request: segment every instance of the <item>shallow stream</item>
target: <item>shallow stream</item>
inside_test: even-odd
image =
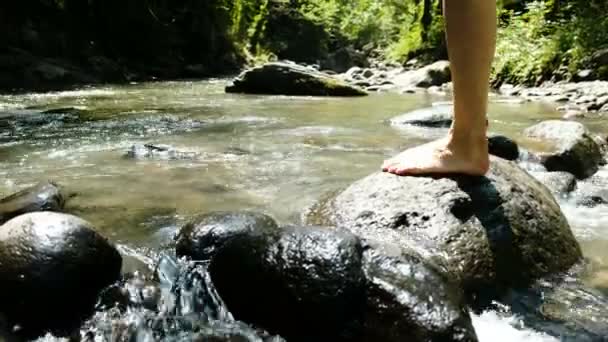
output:
[[[158,249],[169,240],[180,225],[192,215],[209,211],[246,209],[267,212],[283,223],[298,222],[303,210],[329,191],[336,190],[378,169],[382,160],[405,148],[431,139],[445,133],[440,129],[417,129],[399,130],[389,126],[385,120],[410,110],[440,104],[450,99],[434,95],[375,94],[364,98],[324,98],[230,95],[224,93],[225,79],[196,82],[167,82],[98,87],[65,92],[0,96],[0,197],[49,178],[64,186],[73,196],[68,203],[68,210],[90,221],[124,250],[137,251],[127,260],[140,258],[145,262],[146,251]],[[527,148],[539,150],[545,147],[521,137],[523,129],[541,120],[561,117],[550,105],[493,97],[489,112],[491,131],[509,136]],[[580,208],[560,199],[561,204],[586,255],[601,265],[608,264],[608,207]],[[474,322],[481,341],[555,341],[558,340],[526,325],[517,315],[499,310],[474,316]],[[168,144],[182,153],[166,156],[125,156],[134,144]],[[584,280],[608,295],[608,273],[599,272]],[[592,131],[608,133],[608,122],[597,119],[585,122]]]

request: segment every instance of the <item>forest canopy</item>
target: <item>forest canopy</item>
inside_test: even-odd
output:
[[[402,63],[414,58],[424,62],[446,58],[441,0],[128,0],[24,0],[3,2],[0,6],[0,37],[6,42],[4,50],[16,50],[37,56],[69,59],[88,66],[94,57],[104,56],[136,70],[144,63],[147,69],[169,74],[181,65],[196,65],[206,73],[215,74],[237,69],[244,64],[276,58],[319,64],[324,68],[340,71],[353,65],[361,64],[370,59]],[[608,13],[608,3],[604,0],[571,0],[511,1],[498,1],[499,38],[493,78],[495,83],[507,82],[533,84],[552,78],[573,78],[580,69],[591,68],[599,78],[608,78],[608,67],[594,65],[593,54],[608,47],[608,16],[597,13]]]

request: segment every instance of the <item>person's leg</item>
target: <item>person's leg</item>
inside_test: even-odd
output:
[[[496,0],[444,0],[444,8],[448,47],[454,93],[454,121],[447,137],[437,141],[410,149],[385,162],[382,168],[385,171],[400,175],[438,173],[461,173],[481,176],[487,172],[489,164],[486,130],[486,115],[490,72],[495,49],[496,31]]]

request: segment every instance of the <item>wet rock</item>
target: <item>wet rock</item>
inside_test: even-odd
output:
[[[450,81],[451,77],[450,69],[448,61],[439,61],[417,70],[407,71],[394,77],[391,81],[398,86],[403,88],[418,87],[427,88],[433,86],[439,86]]]
[[[187,256],[197,260],[209,260],[220,247],[228,241],[239,235],[248,234],[255,231],[262,232],[269,231],[273,231],[278,228],[277,223],[270,217],[261,213],[247,212],[216,212],[202,215],[188,223],[182,227],[176,237],[176,251],[178,256]]]
[[[485,297],[491,298],[502,289],[523,284],[545,275],[566,270],[581,258],[581,250],[571,231],[567,221],[550,192],[514,163],[491,156],[491,168],[486,177],[453,176],[437,177],[401,177],[379,172],[371,175],[349,186],[346,190],[323,201],[310,210],[306,219],[307,223],[343,227],[358,235],[368,239],[401,246],[416,251],[425,258],[441,265],[471,295],[480,300]]]
[[[233,81],[233,84],[226,87],[226,92],[233,93],[270,94],[296,95],[313,96],[363,96],[368,94],[365,91],[349,85],[338,79],[322,73],[318,71],[291,63],[277,62],[273,62],[247,70],[242,73]]]
[[[441,275],[418,258],[399,254],[388,256],[364,244],[359,238],[345,231],[321,227],[284,227],[257,231],[247,231],[218,246],[210,264],[210,273],[217,290],[236,319],[257,325],[290,341],[413,341],[441,340],[450,341],[477,341],[460,292]]]
[[[0,310],[7,318],[12,326],[19,326],[18,333],[26,337],[35,336],[47,331],[62,333],[79,326],[81,319],[92,311],[100,291],[120,278],[121,256],[111,243],[97,233],[86,221],[70,215],[48,212],[40,212],[22,215],[7,222],[0,228],[0,300],[3,304]]]
[[[439,105],[415,110],[390,119],[390,124],[394,126],[411,125],[416,126],[438,128],[447,128],[451,126],[453,118],[451,105]]]
[[[531,175],[538,180],[550,190],[554,195],[561,196],[565,195],[575,190],[577,184],[576,179],[572,174],[565,172],[531,172]]]
[[[490,154],[508,160],[514,160],[518,159],[520,154],[519,148],[516,142],[509,138],[505,136],[499,135],[491,135],[488,139],[488,148]]]
[[[169,145],[157,144],[137,144],[130,147],[124,155],[126,158],[137,159],[149,159],[172,160],[182,160],[195,159],[200,155],[197,152],[181,151]]]
[[[358,76],[360,76],[363,72],[363,68],[359,67],[352,67],[344,74],[344,78],[348,80],[356,80]]]
[[[366,280],[366,298],[363,333],[359,341],[478,341],[469,317],[464,306],[462,293],[452,284],[446,281],[444,277],[424,263],[419,257],[404,254],[399,257],[389,256],[370,248],[364,254],[362,262]],[[423,316],[419,310],[427,311]]]
[[[364,69],[364,72],[363,70],[362,75],[363,77],[368,79],[373,77],[375,74],[375,72],[371,69]]]
[[[591,81],[595,79],[594,71],[590,69],[585,69],[578,72],[574,75],[573,80],[576,82],[587,81]]]
[[[591,60],[590,60],[593,65],[599,66],[603,66],[608,64],[608,48],[607,48],[596,51],[591,57]]]
[[[607,106],[608,104],[608,94],[607,96],[603,96],[596,99],[593,109],[594,110],[599,110],[605,106]]]
[[[49,182],[43,182],[36,185],[9,196],[0,200],[0,225],[15,217],[26,213],[42,211],[62,211],[65,204],[65,198],[60,189],[56,184]]]
[[[555,147],[554,152],[541,153],[542,164],[546,167],[548,171],[565,171],[574,174],[577,178],[582,179],[589,177],[598,170],[598,166],[604,163],[600,148],[591,136],[585,126],[578,122],[552,120],[542,122],[525,130],[525,133],[528,137],[548,140],[554,143]]]

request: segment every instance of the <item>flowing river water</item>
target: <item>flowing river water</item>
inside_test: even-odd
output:
[[[302,211],[327,192],[341,188],[379,168],[382,160],[405,148],[431,139],[445,133],[440,129],[396,129],[387,125],[386,120],[404,112],[450,100],[438,95],[375,94],[364,98],[329,98],[233,95],[223,93],[227,80],[210,80],[197,82],[166,82],[97,87],[65,92],[0,96],[0,195],[6,195],[43,180],[53,180],[65,187],[74,196],[68,203],[68,211],[87,219],[125,251],[140,251],[127,259],[125,267],[137,267],[132,259],[145,259],[146,251],[157,249],[168,241],[181,224],[193,215],[208,211],[248,209],[269,213],[282,223],[299,222]],[[526,140],[521,134],[523,129],[541,120],[561,117],[551,106],[540,103],[525,103],[493,97],[489,112],[490,130],[512,137],[526,148],[543,149],[538,143]],[[601,265],[608,263],[608,240],[604,231],[608,228],[608,207],[582,208],[559,200],[586,255]],[[501,311],[490,311],[473,317],[480,341],[554,341],[558,340],[524,324],[518,315]],[[133,144],[169,144],[183,153],[161,157],[125,157]],[[600,271],[584,281],[608,294],[608,274]],[[608,133],[608,124],[598,119],[585,122],[592,131]]]

